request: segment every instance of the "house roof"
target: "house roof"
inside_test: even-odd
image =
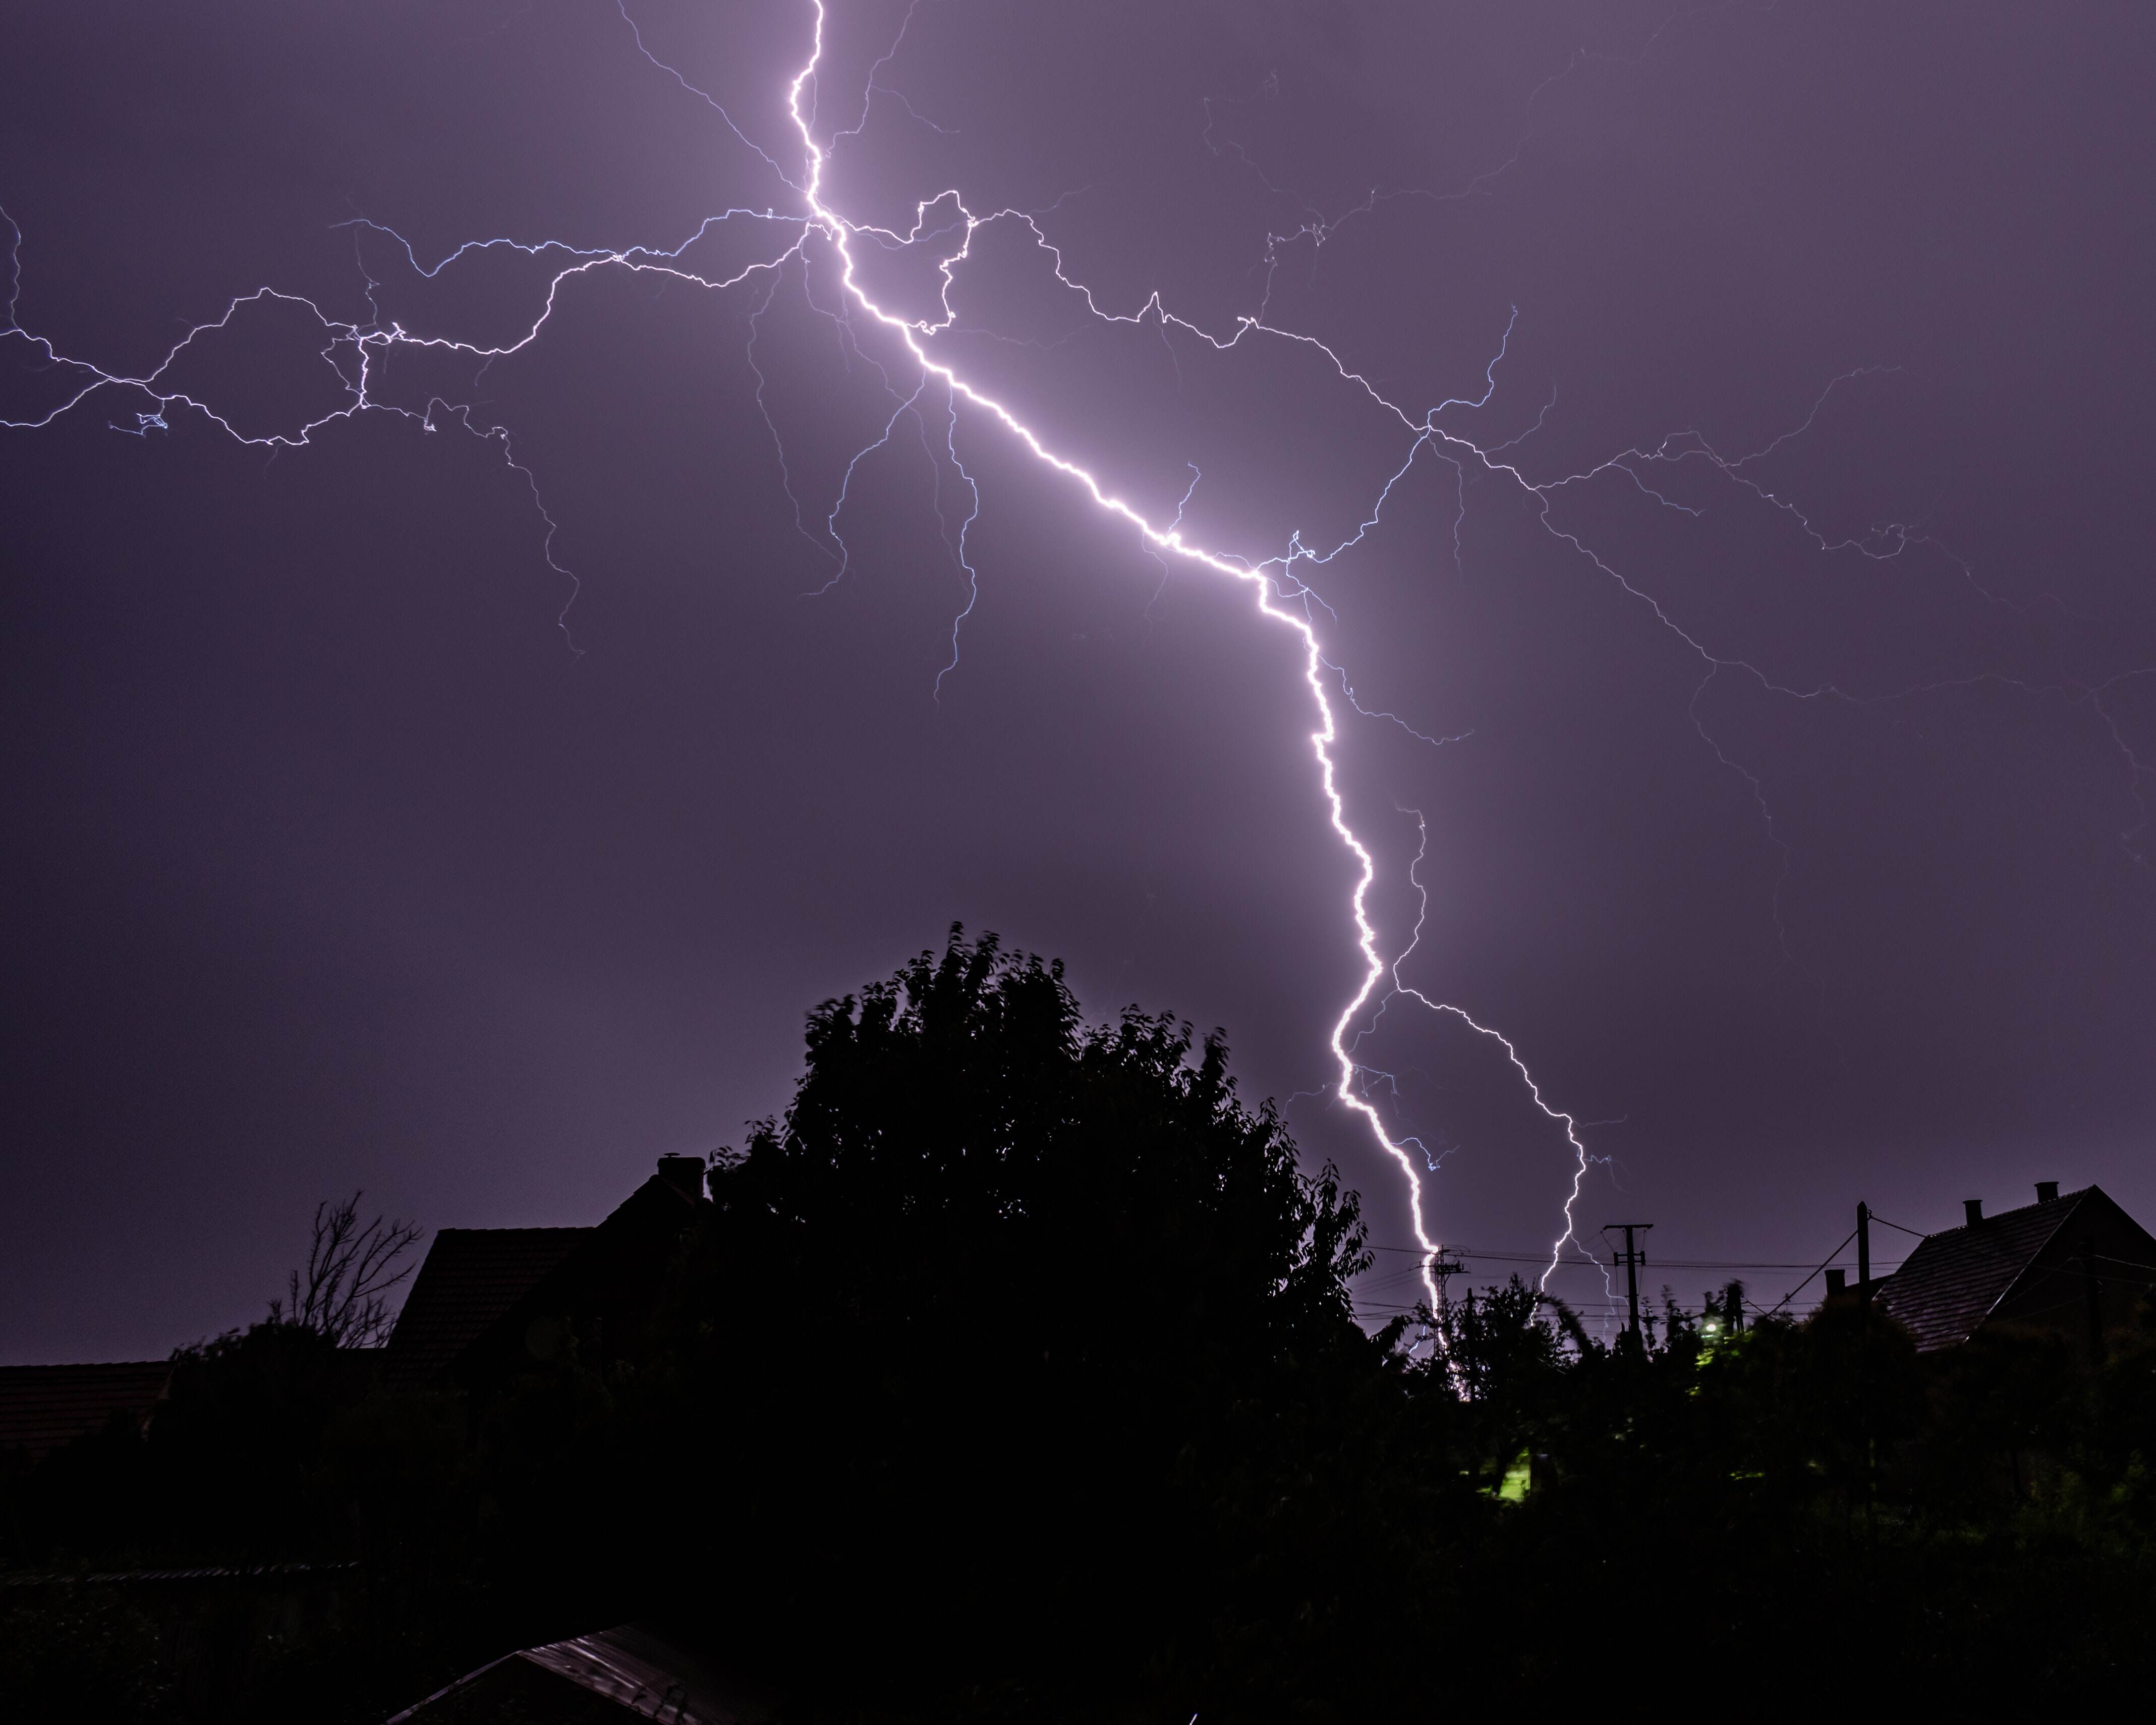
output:
[[[443,1383],[458,1361],[498,1327],[514,1327],[525,1307],[563,1295],[564,1284],[593,1279],[618,1285],[651,1260],[653,1242],[675,1235],[701,1208],[704,1163],[696,1157],[660,1157],[658,1168],[595,1227],[439,1230],[413,1282],[382,1358],[382,1382],[396,1390]]]
[[[2097,1189],[2087,1188],[1925,1237],[1893,1275],[1879,1285],[1876,1302],[1911,1334],[1921,1352],[1951,1347],[1965,1343],[2022,1278],[2047,1245]]]
[[[142,1416],[163,1394],[172,1371],[169,1361],[0,1367],[0,1450],[23,1449],[35,1460],[74,1438],[103,1430],[116,1413]]]
[[[430,1382],[445,1372],[456,1357],[595,1231],[588,1226],[480,1230],[444,1229],[438,1232],[413,1282],[382,1359],[384,1381],[408,1387]]]
[[[624,1625],[608,1630],[523,1649],[490,1663],[392,1718],[388,1724],[511,1717],[545,1725],[600,1725],[626,1712],[683,1725],[757,1725],[773,1716],[770,1703],[696,1655],[670,1643],[644,1625]]]

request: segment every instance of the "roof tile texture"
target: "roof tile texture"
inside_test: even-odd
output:
[[[102,1430],[115,1414],[144,1414],[162,1394],[172,1368],[167,1361],[0,1367],[0,1450],[19,1448],[38,1458],[75,1437]]]
[[[384,1357],[384,1378],[402,1387],[415,1387],[441,1377],[458,1354],[593,1232],[588,1227],[439,1230],[413,1285]]]
[[[2087,1196],[2086,1189],[1924,1238],[1896,1272],[1879,1286],[1878,1306],[1910,1332],[1921,1352],[1957,1346],[1969,1338]]]

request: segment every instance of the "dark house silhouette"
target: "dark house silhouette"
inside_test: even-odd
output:
[[[572,1348],[584,1363],[594,1365],[635,1343],[659,1295],[675,1242],[702,1204],[705,1167],[698,1158],[660,1158],[657,1172],[596,1226],[439,1230],[415,1279],[382,1357],[381,1382],[392,1391],[483,1389]]]
[[[2061,1333],[2085,1356],[2103,1352],[2103,1335],[2130,1322],[2156,1281],[2156,1240],[2096,1186],[2061,1195],[2056,1182],[2040,1182],[2035,1204],[1985,1218],[1979,1199],[1967,1200],[1964,1225],[1925,1237],[1894,1274],[1874,1284],[1877,1305],[1910,1332],[1921,1353],[1958,1347],[1982,1331],[2006,1327],[2035,1328]]]
[[[156,1404],[165,1394],[173,1370],[170,1360],[0,1368],[0,1452],[18,1450],[33,1462],[74,1439],[102,1432],[115,1419],[125,1419],[145,1427]]]

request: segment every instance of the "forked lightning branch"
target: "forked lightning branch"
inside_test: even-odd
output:
[[[1569,1254],[1585,1260],[1573,1215],[1591,1158],[1577,1120],[1548,1101],[1514,1042],[1460,1005],[1404,983],[1398,968],[1420,941],[1423,921],[1391,957],[1368,903],[1380,866],[1372,844],[1359,834],[1338,780],[1344,711],[1371,722],[1403,722],[1363,706],[1321,634],[1322,567],[1374,528],[1394,489],[1419,458],[1435,459],[1504,480],[1529,497],[1543,527],[1645,608],[1699,656],[1703,681],[1729,670],[1784,697],[1856,699],[1833,686],[1789,687],[1753,664],[1717,654],[1671,618],[1654,598],[1552,516],[1558,492],[1605,473],[1624,473],[1672,510],[1640,476],[1655,464],[1700,460],[1799,521],[1822,552],[1838,551],[1786,501],[1768,492],[1695,435],[1620,453],[1587,471],[1535,481],[1498,445],[1483,446],[1459,427],[1494,394],[1502,340],[1477,394],[1414,408],[1390,397],[1317,336],[1270,322],[1267,299],[1224,331],[1209,330],[1168,309],[1157,292],[1131,311],[1108,309],[1071,274],[1039,215],[1009,208],[977,216],[954,188],[921,199],[909,230],[860,222],[833,203],[825,180],[831,148],[861,126],[818,135],[814,97],[829,24],[824,0],[808,0],[806,52],[784,93],[794,135],[788,141],[753,139],[716,99],[651,53],[624,8],[624,50],[639,54],[683,93],[708,105],[773,177],[773,204],[712,214],[675,247],[592,248],[511,237],[474,240],[424,265],[391,227],[355,223],[396,243],[423,277],[434,278],[486,251],[515,251],[546,262],[552,272],[538,315],[511,339],[490,344],[378,316],[358,322],[328,316],[316,302],[263,286],[233,297],[218,315],[192,328],[146,373],[124,376],[69,354],[18,323],[24,238],[11,219],[10,292],[0,339],[55,382],[40,408],[0,425],[33,431],[77,412],[102,411],[115,429],[146,437],[192,413],[244,444],[299,448],[336,424],[372,413],[402,416],[429,432],[450,424],[498,444],[504,459],[531,485],[552,567],[575,581],[553,553],[557,525],[505,426],[481,420],[474,405],[434,398],[418,408],[379,398],[377,369],[393,350],[430,350],[486,362],[506,358],[540,341],[562,311],[564,286],[601,270],[666,278],[712,293],[760,295],[759,313],[786,270],[819,274],[840,297],[842,335],[881,369],[893,408],[879,436],[855,454],[823,523],[846,569],[839,519],[857,467],[887,443],[903,414],[940,396],[947,455],[973,496],[954,545],[970,597],[952,625],[951,670],[978,580],[968,543],[980,494],[959,454],[958,418],[968,414],[1007,435],[1156,555],[1240,586],[1269,624],[1292,632],[1301,649],[1301,690],[1313,721],[1308,737],[1321,809],[1353,864],[1354,884],[1340,911],[1360,961],[1360,983],[1341,1006],[1328,1037],[1334,1097],[1362,1120],[1404,1179],[1427,1295],[1438,1295],[1429,1266],[1440,1249],[1423,1178],[1434,1166],[1418,1139],[1388,1122],[1356,1050],[1388,1004],[1395,1000],[1442,1015],[1500,1045],[1535,1110],[1561,1129],[1574,1163],[1542,1286]],[[1398,425],[1399,461],[1363,509],[1356,534],[1329,549],[1209,547],[1191,538],[1182,519],[1153,520],[1070,452],[1051,445],[1019,406],[988,391],[951,357],[952,293],[980,233],[996,224],[1023,228],[1064,285],[1102,323],[1173,328],[1222,352],[1260,343],[1294,343],[1322,355],[1339,388],[1359,393]],[[336,405],[289,429],[251,434],[200,384],[182,388],[174,377],[195,343],[270,306],[300,310],[320,321],[322,359],[338,381]],[[856,247],[931,251],[941,285],[937,316],[909,316],[878,299],[857,266]],[[689,261],[700,243],[722,228],[771,236],[757,257],[727,274],[706,274]],[[1778,845],[1760,779],[1723,753],[1694,716],[1716,758],[1745,778]],[[865,122],[877,73],[898,52],[911,13],[870,72],[860,109]],[[1399,870],[1425,909],[1418,853]],[[1907,531],[1864,554],[1894,557],[1914,541]]]

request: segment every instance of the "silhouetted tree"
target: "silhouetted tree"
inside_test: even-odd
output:
[[[1370,1263],[1356,1199],[1330,1168],[1306,1171],[1275,1112],[1238,1098],[1221,1039],[1139,1010],[1088,1024],[1055,967],[954,932],[946,948],[808,1016],[806,1064],[788,1110],[720,1159],[644,1329],[626,1317],[487,1390],[361,1398],[372,1337],[413,1230],[359,1219],[358,1197],[321,1209],[308,1262],[264,1324],[183,1351],[148,1433],[126,1420],[31,1465],[0,1456],[0,1532],[9,1567],[358,1557],[341,1614],[215,1717],[377,1717],[487,1656],[625,1618],[654,1615],[775,1677],[795,1719],[1351,1720],[1557,1695],[1648,1650],[1706,1693],[1902,1682],[1933,1702],[2003,1701],[2152,1673],[2145,1625],[2156,1594],[2156,1322],[2118,1332],[2100,1374],[2053,1337],[2004,1334],[1923,1358],[1876,1307],[1852,1300],[1748,1323],[1735,1283],[1689,1311],[1668,1298],[1645,1347],[1612,1347],[1517,1277],[1421,1314],[1435,1347],[1412,1358],[1399,1321],[1370,1334],[1355,1322],[1349,1283]],[[167,1694],[171,1650],[128,1602],[27,1591],[5,1610],[0,1672],[42,1702],[75,1647],[109,1647],[110,1694]]]
[[[886,1671],[915,1665],[1008,1673],[1058,1651],[1124,1673],[1214,1637],[1224,1594],[1296,1517],[1294,1477],[1345,1440],[1362,1395],[1404,1397],[1404,1377],[1382,1389],[1390,1348],[1356,1326],[1348,1280],[1369,1263],[1356,1199],[1330,1168],[1306,1174],[1273,1109],[1239,1101],[1222,1040],[1132,1009],[1111,1025],[1086,1025],[1056,966],[953,932],[946,950],[810,1015],[807,1067],[783,1120],[763,1122],[712,1177],[713,1211],[690,1266],[670,1372],[695,1400],[714,1516],[746,1585],[726,1605],[794,1634],[831,1609],[834,1580],[874,1609],[849,1623],[847,1657]],[[1304,1596],[1337,1590],[1348,1555],[1337,1546],[1295,1583]]]
[[[414,1272],[416,1262],[401,1261],[421,1236],[418,1229],[377,1215],[362,1224],[357,1218],[362,1191],[346,1199],[317,1204],[305,1269],[290,1271],[286,1296],[270,1301],[269,1321],[316,1332],[335,1346],[367,1348],[384,1341],[394,1321],[386,1296]]]
[[[1471,1402],[1486,1402],[1502,1394],[1514,1381],[1525,1375],[1544,1376],[1561,1367],[1560,1331],[1542,1320],[1545,1306],[1554,1306],[1515,1274],[1505,1287],[1491,1286],[1479,1301],[1472,1287],[1457,1301],[1446,1297],[1429,1317],[1437,1343],[1436,1357],[1463,1398]]]

